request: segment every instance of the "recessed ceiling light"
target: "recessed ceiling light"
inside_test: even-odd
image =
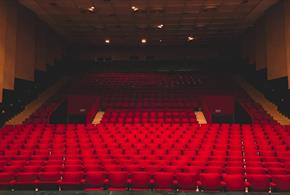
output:
[[[139,8],[135,6],[131,6],[131,9],[135,12],[139,10]]]
[[[144,37],[143,39],[142,37],[141,42],[143,44],[147,43],[147,41]]]
[[[192,36],[188,36],[188,41],[192,41],[196,39]]]
[[[159,40],[160,44],[163,40],[161,39]]]
[[[160,24],[156,27],[160,29],[164,27],[164,25],[162,24]]]
[[[107,44],[111,43],[110,42],[110,39],[106,39],[105,42]]]
[[[92,6],[88,8],[88,11],[93,12],[95,11],[95,7],[93,6]]]

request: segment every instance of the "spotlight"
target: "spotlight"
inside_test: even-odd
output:
[[[164,25],[162,24],[160,24],[156,27],[160,29],[164,27]]]
[[[94,12],[95,11],[95,7],[93,6],[92,6],[88,8],[89,13],[90,12]]]
[[[110,39],[106,39],[105,42],[107,44],[111,43],[110,42]]]
[[[131,6],[131,9],[135,12],[139,10],[139,8],[135,6]]]
[[[196,39],[192,36],[188,36],[188,41],[192,41]]]
[[[147,41],[144,37],[142,40],[141,38],[141,43],[144,44],[148,43],[147,42]]]

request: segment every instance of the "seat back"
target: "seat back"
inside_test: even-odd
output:
[[[168,189],[173,188],[174,174],[170,172],[157,172],[154,174],[155,188],[164,188]]]
[[[177,185],[178,185],[177,187],[182,190],[196,190],[197,187],[198,175],[194,173],[181,173],[181,172],[176,174]]]

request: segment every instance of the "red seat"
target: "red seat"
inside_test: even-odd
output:
[[[199,179],[201,189],[202,189],[206,191],[221,191],[224,187],[224,183],[222,182],[222,178],[221,174],[209,173],[201,173]]]
[[[60,173],[58,172],[42,172],[38,174],[39,181],[37,182],[39,190],[57,190],[59,189],[59,185],[61,177]]]
[[[88,189],[101,189],[105,187],[105,183],[109,182],[106,179],[104,172],[88,172],[86,173],[85,184],[85,188]]]
[[[84,173],[82,172],[64,172],[62,176],[62,180],[60,182],[60,186],[62,190],[78,190],[83,189],[85,180],[84,179]]]
[[[17,190],[33,190],[37,187],[38,181],[38,173],[36,172],[25,172],[21,173],[18,173],[16,176],[14,188]]]
[[[151,178],[151,177],[150,173],[146,172],[133,172],[131,175],[131,188],[136,190],[141,189],[148,189],[153,188],[154,181]]]
[[[184,191],[192,191],[192,190],[196,191],[198,184],[198,175],[195,173],[177,173],[176,175],[177,187],[179,190]]]
[[[246,179],[247,177],[247,182],[249,183],[249,187],[250,191],[259,192],[268,192],[270,188],[270,177],[268,175],[264,174],[247,174]]]
[[[0,189],[3,190],[10,190],[15,181],[14,175],[15,175],[14,173],[0,172]]]
[[[114,172],[109,172],[108,177],[108,186],[110,190],[124,190],[128,189],[131,182],[129,179],[129,177],[128,172],[118,171],[112,171]]]
[[[226,187],[227,191],[245,191],[245,188],[248,187],[247,182],[245,182],[245,179],[243,175],[241,174],[224,174],[223,176],[223,180],[225,184],[225,189]]]
[[[154,188],[160,190],[170,190],[177,189],[177,182],[174,178],[174,174],[170,172],[155,172],[154,175]]]
[[[274,185],[273,184],[274,188],[274,191],[284,192],[288,191],[289,193],[290,189],[290,175],[272,175],[272,181]]]

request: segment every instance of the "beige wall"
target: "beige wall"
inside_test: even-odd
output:
[[[7,4],[7,14],[6,35],[6,53],[4,71],[4,88],[7,89],[13,89],[14,87],[15,72],[16,56],[16,44],[17,38],[16,40],[17,30],[17,4],[13,1],[8,1]]]
[[[6,53],[6,41],[5,43],[6,35],[6,12],[7,12],[5,7],[5,1],[0,1],[0,99],[2,102],[2,91],[4,84],[4,70]]]
[[[267,65],[267,76],[268,80],[275,79],[287,76],[287,64],[286,57],[285,30],[285,26],[284,11],[283,3],[280,3],[274,7],[270,10],[269,11],[266,17],[266,41],[267,39],[266,45],[267,59],[266,57]]]
[[[285,77],[289,78],[290,74],[290,1],[288,0],[281,1],[266,12],[262,18],[256,23],[255,28],[255,35],[252,35],[248,32],[244,33],[241,40],[241,55],[244,59],[248,60],[248,64],[252,62],[251,57],[253,47],[255,51],[255,60],[256,70],[260,70],[266,67],[267,73],[267,78],[270,80]],[[250,40],[255,40],[255,47],[254,47]],[[288,78],[289,84],[290,89],[290,81]]]

